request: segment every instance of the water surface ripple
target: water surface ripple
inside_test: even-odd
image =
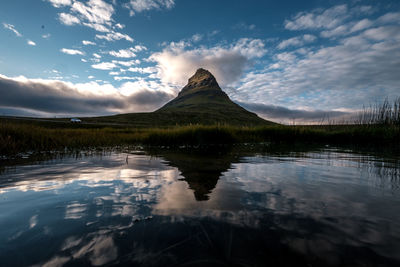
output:
[[[337,149],[324,149],[305,152],[265,153],[230,151],[205,153],[166,151],[136,153],[116,152],[86,156],[82,154],[6,168],[0,174],[0,266],[98,266],[102,265],[137,266],[354,266],[400,266],[400,165],[398,159]]]

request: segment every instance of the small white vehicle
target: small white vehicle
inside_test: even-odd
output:
[[[77,118],[71,118],[70,122],[73,123],[81,123],[81,120]]]

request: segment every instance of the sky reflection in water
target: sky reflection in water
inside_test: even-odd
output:
[[[227,151],[223,153],[178,153],[171,151],[156,152],[154,156],[143,154],[111,153],[104,155],[70,157],[6,169],[0,176],[0,262],[6,266],[41,265],[45,266],[82,265],[178,265],[273,265],[361,265],[365,263],[391,265],[400,264],[400,178],[398,161],[388,159],[382,160],[374,156],[329,150],[313,152],[265,155]]]

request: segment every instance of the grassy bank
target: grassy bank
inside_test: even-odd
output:
[[[0,122],[0,155],[14,155],[21,152],[31,151],[68,150],[88,148],[134,145],[177,146],[186,145],[190,146],[212,144],[252,143],[263,142],[281,142],[290,143],[294,142],[336,144],[354,144],[400,146],[400,128],[396,125],[371,125],[315,126],[292,126],[276,125],[257,127],[213,126],[203,126],[199,125],[187,126],[177,126],[169,128],[132,128],[110,127],[91,128],[72,126],[68,128],[64,125],[60,127],[47,127],[43,124],[39,125],[32,123],[4,120]]]

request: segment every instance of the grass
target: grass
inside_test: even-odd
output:
[[[74,124],[60,121],[44,120],[0,118],[0,156],[8,156],[29,151],[54,151],[137,145],[178,147],[183,146],[198,146],[214,144],[257,143],[266,142],[292,144],[294,143],[348,145],[386,146],[396,150],[400,149],[400,97],[392,103],[386,100],[380,105],[372,106],[361,113],[357,122],[352,124],[337,125],[289,126],[274,124],[264,124],[260,126],[243,126],[219,124],[212,120],[205,125],[198,124],[194,125],[174,125],[175,122],[159,126],[156,119],[151,125],[147,120],[148,127],[142,127],[145,125],[119,124],[101,124],[92,122],[87,124]],[[185,118],[185,123],[191,118]],[[164,117],[171,114],[163,114]]]
[[[399,146],[400,134],[400,127],[396,125],[382,125],[378,124],[330,126],[293,126],[275,125],[255,127],[245,127],[222,125],[212,125],[208,126],[200,125],[178,126],[166,128],[139,128],[105,127],[95,128],[93,125],[89,127],[75,125],[68,128],[64,125],[57,128],[52,124],[47,125],[43,122],[39,124],[8,120],[0,120],[0,155],[15,155],[22,152],[33,151],[41,151],[85,149],[105,147],[137,145],[158,146],[193,146],[215,144],[254,143],[264,142],[285,143],[293,143],[297,142],[308,143],[343,144],[358,144]]]

